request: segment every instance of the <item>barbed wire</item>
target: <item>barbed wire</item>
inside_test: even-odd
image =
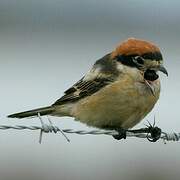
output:
[[[88,135],[106,135],[115,136],[119,134],[119,132],[114,130],[98,130],[100,129],[87,131],[83,130],[64,129],[61,129],[57,126],[53,124],[51,120],[48,117],[48,124],[44,122],[40,115],[37,116],[39,117],[41,124],[41,126],[34,126],[16,125],[0,125],[0,130],[6,130],[10,129],[21,130],[32,130],[32,131],[36,130],[40,130],[39,143],[43,142],[42,141],[43,132],[44,133],[56,133],[60,132],[65,138],[69,143],[70,141],[70,139],[65,135],[67,134],[71,134]],[[176,133],[174,132],[170,133],[164,132],[162,131],[160,136],[159,139],[162,139],[166,144],[166,141],[180,141],[180,133]],[[151,138],[151,134],[147,133],[129,132],[128,130],[126,133],[126,137],[130,137],[145,138]]]

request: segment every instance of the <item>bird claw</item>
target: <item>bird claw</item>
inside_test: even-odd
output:
[[[115,130],[119,133],[117,135],[113,135],[113,138],[117,140],[126,139],[127,135],[127,133],[126,135],[127,130],[122,128],[119,128]]]

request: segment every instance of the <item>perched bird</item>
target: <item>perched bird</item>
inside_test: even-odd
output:
[[[160,92],[160,83],[158,71],[161,71],[167,75],[168,75],[167,70],[164,68],[162,55],[159,48],[152,43],[147,41],[133,38],[129,38],[117,46],[115,50],[96,61],[96,62],[90,71],[80,80],[65,92],[64,96],[63,96],[50,106],[13,114],[12,114],[7,117],[16,118],[22,118],[39,115],[66,116],[74,117],[77,120],[90,126],[106,129],[127,129],[131,128],[141,121],[153,108],[159,98]]]

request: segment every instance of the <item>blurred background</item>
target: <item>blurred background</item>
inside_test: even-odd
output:
[[[31,119],[17,120],[5,118],[8,114],[51,104],[61,96],[65,90],[82,77],[90,68],[96,60],[114,49],[119,42],[129,37],[134,37],[149,40],[159,45],[163,54],[165,65],[169,72],[169,78],[161,74],[162,84],[162,91],[160,100],[154,109],[138,127],[143,127],[147,120],[152,122],[155,115],[158,127],[168,132],[175,131],[180,132],[179,96],[180,82],[180,62],[179,58],[180,40],[180,10],[180,0],[153,0],[149,1],[139,0],[99,0],[76,0],[72,1],[64,0],[0,0],[0,80],[1,84],[0,91],[0,125],[5,124],[14,125],[18,124],[25,125],[41,125],[37,118]],[[101,135],[97,136],[89,135],[84,136],[68,134],[71,142],[67,142],[61,134],[44,134],[42,145],[38,144],[39,131],[32,131],[0,130],[0,180],[42,179],[47,180],[67,180],[71,179],[76,180],[87,179],[102,180],[131,179],[135,180],[154,179],[179,179],[180,158],[179,153],[179,143],[171,142],[164,145],[162,141],[151,143],[144,139],[131,138],[126,140],[118,141],[109,136]],[[52,121],[61,128],[84,129],[92,129],[69,118],[58,118],[52,117]]]

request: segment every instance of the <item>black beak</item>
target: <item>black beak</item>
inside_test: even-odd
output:
[[[168,77],[168,73],[166,69],[163,65],[160,65],[159,67],[159,71],[160,71],[167,75]]]

